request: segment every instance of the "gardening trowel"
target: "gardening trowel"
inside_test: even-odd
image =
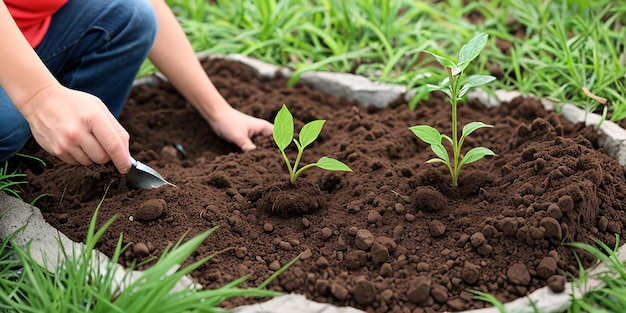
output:
[[[138,161],[131,157],[131,163],[132,165],[126,177],[126,183],[131,187],[142,189],[146,189],[159,187],[165,185],[170,185],[176,187],[176,186],[166,181],[160,174],[150,167]]]

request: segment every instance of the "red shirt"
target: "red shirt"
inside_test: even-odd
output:
[[[65,4],[69,0],[3,0],[16,23],[32,47],[36,47],[41,41],[45,35],[49,27],[52,15]]]

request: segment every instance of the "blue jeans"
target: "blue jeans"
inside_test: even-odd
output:
[[[71,0],[53,15],[49,30],[35,50],[51,72],[64,86],[92,94],[100,98],[115,116],[119,116],[125,103],[137,73],[151,48],[157,32],[157,21],[152,5],[144,0]],[[17,153],[32,136],[29,125],[0,86],[0,161],[5,160]]]

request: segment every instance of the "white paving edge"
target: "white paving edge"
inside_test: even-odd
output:
[[[38,209],[6,195],[0,193],[0,210],[7,206],[11,210],[0,219],[0,238],[5,238],[22,225],[26,225],[24,231],[15,238],[14,242],[23,248],[31,241],[31,253],[39,259],[41,265],[52,266],[57,263],[48,261],[60,258],[57,242],[58,238],[66,248],[81,244],[73,242],[46,222]],[[301,82],[334,96],[359,101],[365,105],[384,107],[401,97],[408,101],[415,94],[415,90],[408,90],[403,86],[374,82],[362,76],[342,73],[308,72],[301,76]],[[572,295],[578,298],[586,290],[591,290],[601,286],[601,282],[590,277],[583,291],[576,281],[567,284],[564,293],[555,294],[546,287],[537,290],[528,296],[505,304],[509,313],[535,312],[532,303],[543,313],[560,313],[570,305]],[[285,295],[268,301],[235,309],[236,313],[278,313],[299,311],[303,313],[333,312],[364,312],[350,307],[338,307],[311,301],[299,295]],[[613,122],[604,121],[598,131],[600,136],[599,143],[605,150],[623,166],[626,166],[626,131]],[[289,69],[277,66],[241,55],[211,55],[200,52],[196,57],[224,58],[244,63],[254,69],[259,76],[270,80],[278,76],[291,77],[292,73]],[[507,102],[522,94],[515,91],[498,91],[492,96],[484,91],[478,90],[468,93],[468,97],[479,99],[488,106],[496,106],[503,102]],[[596,114],[588,114],[583,110],[571,104],[562,104],[562,115],[572,122],[584,121],[588,125],[596,125],[601,118]],[[136,80],[135,85],[156,85],[159,79],[165,79],[162,75],[156,74]],[[498,312],[496,308],[487,308],[457,313],[493,313]],[[622,246],[618,251],[619,261],[626,262],[626,246]],[[600,264],[597,268],[591,270],[589,274],[606,272],[606,265]],[[193,283],[186,277],[177,287],[186,289]],[[554,103],[542,98],[543,105],[549,110],[554,110]],[[124,277],[125,270],[119,266],[116,270],[116,277]],[[109,261],[107,257],[98,253],[104,267]],[[137,277],[139,272],[130,274],[131,279]]]
[[[74,242],[47,222],[39,209],[3,192],[0,192],[0,238],[3,240],[14,234],[12,240],[14,244],[24,250],[28,250],[31,256],[40,265],[52,272],[59,266],[64,264],[66,254],[70,257],[79,256],[85,249],[85,244]],[[94,249],[92,258],[94,268],[99,268],[103,273],[111,269],[114,271],[114,288],[121,290],[129,284],[141,278],[142,271],[128,271],[118,264],[113,262],[104,254]],[[198,284],[188,277],[183,277],[172,290],[174,292],[183,290],[191,287],[198,288]],[[170,269],[172,273],[176,271],[178,267]]]

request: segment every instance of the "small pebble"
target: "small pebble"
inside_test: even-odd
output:
[[[488,244],[485,244],[477,248],[477,251],[480,255],[485,256],[485,257],[490,255],[493,250],[493,248],[492,246]]]
[[[549,205],[547,209],[546,214],[547,217],[551,217],[557,220],[559,220],[562,216],[562,212],[560,207],[555,203],[553,203]]]
[[[329,263],[327,259],[323,256],[321,256],[316,260],[315,264],[318,268],[322,269],[326,269],[329,265]]]
[[[388,249],[383,245],[377,242],[375,242],[372,246],[371,255],[372,261],[376,264],[384,263],[388,261],[390,254]]]
[[[417,265],[417,270],[420,272],[425,272],[430,270],[430,265],[426,262],[419,262]]]
[[[381,297],[385,302],[389,302],[393,297],[394,293],[393,290],[389,289],[386,289],[382,291],[380,295],[381,295]]]
[[[372,210],[368,213],[367,220],[369,224],[376,224],[382,220],[382,216],[381,215],[378,211],[374,210]]]
[[[560,293],[564,291],[565,289],[566,280],[564,276],[558,275],[552,275],[547,281],[548,286],[551,291],[555,293]]]
[[[276,260],[272,262],[271,262],[269,266],[268,267],[270,270],[275,271],[279,270],[281,267],[280,261]]]
[[[305,260],[309,259],[312,255],[312,253],[311,249],[306,249],[300,256],[300,260]]]
[[[375,239],[372,233],[368,230],[364,229],[361,229],[357,231],[355,242],[356,247],[360,249],[365,250],[369,249],[372,245]]]
[[[139,243],[134,244],[132,249],[133,253],[137,256],[142,257],[149,255],[149,250],[146,244],[141,242]]]
[[[314,287],[317,292],[322,295],[324,295],[328,293],[330,288],[330,284],[327,280],[319,279],[315,282],[315,283]]]
[[[449,300],[448,290],[445,286],[441,285],[438,284],[433,287],[430,292],[435,301],[442,304]]]
[[[244,259],[247,254],[248,250],[246,247],[239,247],[235,252],[235,256],[240,259]]]
[[[391,277],[393,274],[393,269],[390,263],[385,263],[381,266],[380,271],[380,275],[383,277]]]
[[[357,232],[358,232],[358,228],[353,226],[354,227],[350,227],[348,231],[348,234],[352,236],[356,236]]]
[[[337,283],[332,283],[330,290],[332,295],[337,299],[342,301],[347,299],[349,293],[348,289],[341,285]]]
[[[536,270],[539,276],[546,279],[556,274],[558,267],[556,260],[552,257],[548,256],[542,259],[538,266]]]
[[[400,203],[396,203],[394,208],[396,213],[400,215],[404,215],[406,213],[406,209],[404,205]]]
[[[321,229],[321,234],[320,238],[324,241],[327,241],[332,235],[332,230],[330,228],[326,227],[325,227]]]
[[[472,246],[476,248],[484,244],[486,240],[484,236],[481,232],[475,232],[470,238],[470,242],[472,245]]]
[[[429,224],[429,231],[431,236],[434,237],[438,237],[442,236],[445,232],[446,228],[444,224],[441,221],[437,220],[432,220]]]
[[[523,286],[527,286],[531,281],[531,277],[526,265],[520,263],[516,263],[508,268],[506,275],[510,283]]]
[[[457,242],[456,241],[456,246],[459,248],[461,248],[465,246],[465,245],[468,241],[470,237],[468,234],[462,234],[459,238]]]
[[[273,231],[274,229],[274,228],[273,224],[269,223],[265,223],[263,227],[264,232],[269,233]]]
[[[285,241],[281,241],[279,244],[279,248],[283,250],[289,251],[292,250],[292,246],[291,243]]]
[[[401,237],[404,233],[404,227],[400,225],[398,225],[393,229],[392,234],[393,238],[397,239],[397,238]]]
[[[144,202],[136,212],[134,216],[139,220],[150,221],[160,218],[164,211],[167,205],[166,201],[162,199],[151,199]]]

